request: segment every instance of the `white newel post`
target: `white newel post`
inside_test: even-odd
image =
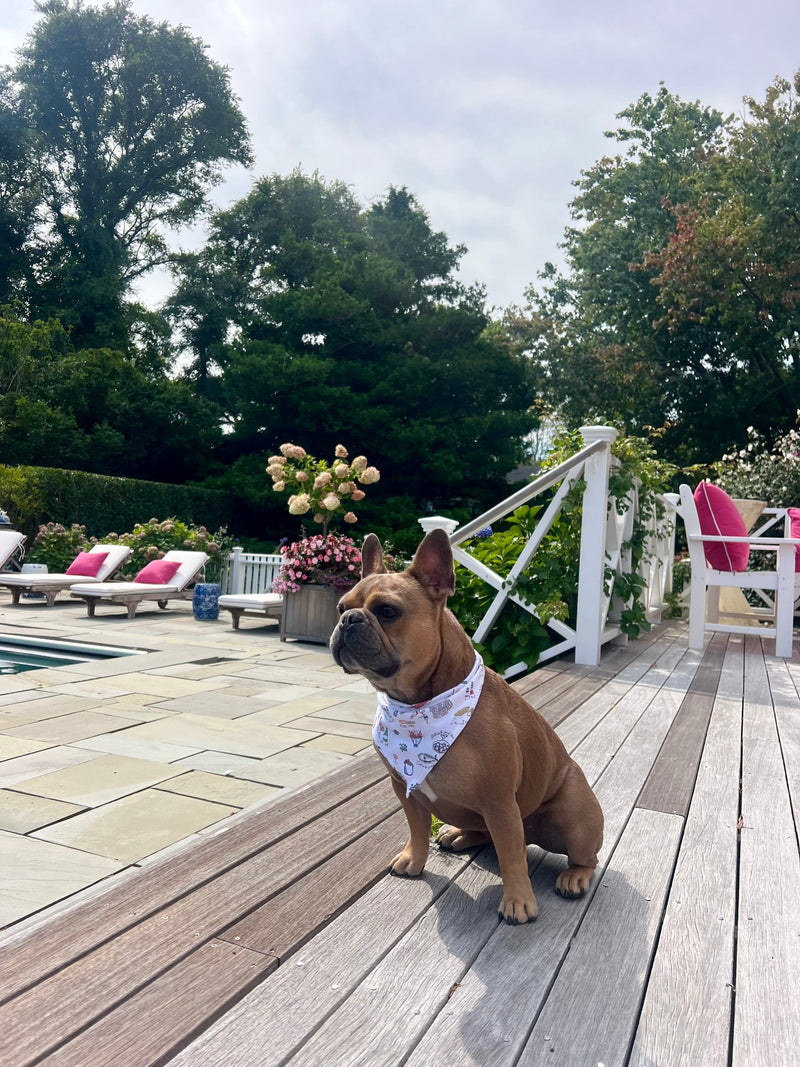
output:
[[[244,566],[242,558],[243,554],[243,548],[238,546],[233,548],[231,556],[230,585],[230,593],[235,594],[241,594],[244,590]]]
[[[456,520],[440,516],[429,516],[417,519],[425,534],[429,533],[434,529],[443,529],[449,535],[453,533],[460,523]]]
[[[610,447],[618,435],[618,431],[608,426],[583,426],[581,433],[587,445],[599,441],[605,442],[606,447],[586,460],[585,475],[586,487],[583,500],[576,634],[575,663],[597,666],[600,662],[601,640],[604,623],[604,581],[606,546],[608,489],[611,456]]]

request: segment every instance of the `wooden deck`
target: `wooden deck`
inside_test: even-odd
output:
[[[36,926],[8,934],[0,944],[0,1064],[235,1067],[407,1064],[411,1067],[611,1064],[764,1067],[797,1064],[800,1053],[800,864],[795,818],[800,795],[800,658],[777,661],[761,638],[715,635],[702,654],[687,651],[685,629],[664,628],[628,647],[607,651],[599,669],[554,663],[516,684],[556,727],[594,785],[606,816],[606,838],[592,892],[580,901],[563,901],[552,890],[560,860],[529,849],[539,921],[513,929],[497,922],[500,882],[492,849],[458,855],[434,852],[422,879],[408,880],[385,876],[386,862],[405,838],[404,820],[376,757],[371,755],[264,809],[241,815],[224,833],[180,848]]]

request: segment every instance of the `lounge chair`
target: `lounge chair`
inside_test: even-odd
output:
[[[143,568],[132,582],[111,582],[75,585],[69,590],[72,596],[86,601],[88,616],[94,616],[97,603],[104,603],[126,606],[128,618],[133,618],[139,604],[145,601],[156,601],[161,609],[165,608],[170,599],[188,599],[191,595],[188,588],[194,581],[209,558],[205,553],[197,551],[170,550],[161,560],[154,561]],[[177,563],[179,567],[167,576],[167,569],[157,565]],[[164,580],[157,580],[160,570]]]
[[[14,530],[0,530],[0,568],[2,578],[5,578],[8,572],[1,570],[8,565],[14,555],[22,546],[27,536]]]
[[[19,606],[21,594],[24,592],[44,594],[48,607],[52,607],[60,591],[71,588],[77,584],[99,584],[105,582],[117,572],[131,553],[131,549],[126,546],[117,544],[96,544],[89,551],[78,556],[71,566],[69,571],[62,573],[4,573],[0,575],[0,586],[5,586],[11,590],[14,605]],[[82,563],[89,557],[95,556],[106,554],[94,575],[89,574],[95,569],[90,560],[84,567],[85,573],[80,573]]]
[[[279,619],[282,613],[283,605],[283,595],[268,592],[259,593],[225,594],[219,597],[219,608],[230,611],[232,618],[232,626],[234,630],[239,629],[239,623],[242,615],[275,618]]]

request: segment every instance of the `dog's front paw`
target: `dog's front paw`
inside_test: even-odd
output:
[[[408,877],[415,877],[421,874],[425,864],[426,857],[421,859],[415,858],[410,849],[404,849],[391,861],[390,868],[390,873],[394,875]]]
[[[499,917],[509,925],[516,925],[536,920],[538,913],[538,907],[535,896],[531,890],[529,894],[520,895],[504,893],[499,910]]]
[[[563,870],[556,880],[555,887],[556,892],[562,896],[572,899],[581,897],[588,891],[594,869],[583,866],[574,866]]]

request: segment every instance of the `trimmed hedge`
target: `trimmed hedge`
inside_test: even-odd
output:
[[[73,523],[84,525],[88,537],[129,530],[137,523],[145,523],[152,517],[163,519],[174,517],[214,530],[225,525],[232,533],[241,518],[238,500],[226,491],[124,478],[53,468],[0,465],[0,504],[15,527],[26,534],[30,545],[41,524],[53,521],[69,526]]]

